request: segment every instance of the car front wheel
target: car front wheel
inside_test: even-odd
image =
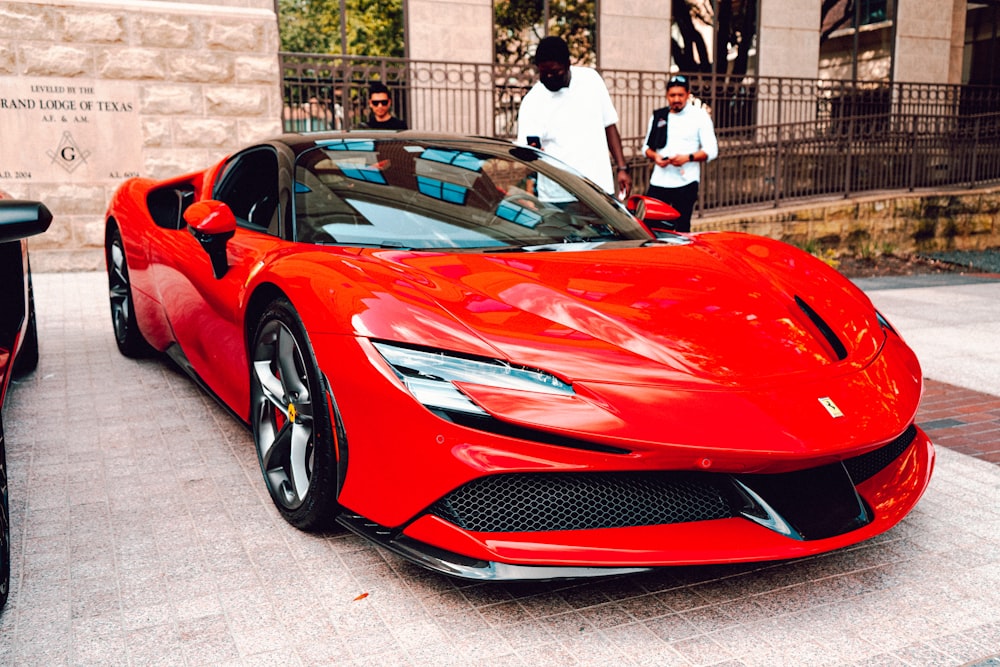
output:
[[[343,434],[331,397],[327,391],[303,324],[291,303],[279,298],[269,305],[259,320],[252,339],[250,366],[251,401],[250,419],[259,461],[266,485],[277,508],[288,522],[302,530],[321,530],[329,527],[341,508],[337,501],[338,483],[338,454],[342,447]]]

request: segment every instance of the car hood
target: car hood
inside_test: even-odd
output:
[[[685,242],[593,250],[497,254],[376,252],[388,270],[383,285],[393,298],[411,300],[418,291],[491,348],[497,356],[519,364],[543,368],[570,381],[611,381],[633,384],[693,383],[740,387],[756,386],[796,374],[811,374],[864,367],[876,356],[885,336],[869,299],[821,262],[788,246],[742,235],[713,235]],[[430,330],[413,321],[403,342],[435,347],[441,324]],[[387,337],[399,340],[399,327]],[[485,353],[480,348],[459,351]]]
[[[844,277],[814,257],[785,244],[748,234],[700,234],[687,241],[576,251],[491,253],[366,250],[354,253],[342,269],[337,312],[351,312],[351,329],[357,336],[498,359],[550,372],[574,386],[571,398],[462,383],[461,389],[491,415],[505,422],[623,448],[661,468],[704,466],[704,452],[710,452],[715,469],[751,471],[821,463],[886,442],[900,434],[914,417],[922,388],[919,363],[903,341],[882,322],[868,298]]]

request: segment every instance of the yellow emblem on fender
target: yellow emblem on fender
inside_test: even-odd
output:
[[[830,397],[820,397],[818,400],[832,417],[835,418],[843,417],[844,414]]]
[[[291,423],[295,423],[297,412],[294,404],[289,404],[288,409],[288,419]]]

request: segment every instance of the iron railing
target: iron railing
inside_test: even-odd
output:
[[[691,74],[694,100],[711,111],[720,143],[720,157],[705,167],[698,212],[750,205],[775,205],[797,198],[855,194],[868,191],[980,185],[1000,181],[1000,87],[846,81],[766,77],[758,78]],[[536,78],[532,67],[291,53],[282,53],[284,128],[289,131],[336,128],[349,130],[362,126],[367,116],[367,87],[372,80],[381,80],[391,89],[396,113],[415,128],[431,131],[514,138],[519,103]],[[603,75],[619,114],[619,128],[639,191],[648,180],[650,166],[640,151],[652,110],[664,105],[668,73],[604,69]]]

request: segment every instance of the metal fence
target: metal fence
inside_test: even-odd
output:
[[[698,210],[702,213],[722,208],[779,203],[798,198],[937,186],[972,186],[1000,181],[1000,87],[837,81],[812,79],[734,77],[693,74],[691,78],[694,103],[704,105],[713,116],[720,145],[720,157],[705,167]],[[371,81],[380,80],[391,89],[396,113],[415,129],[507,138],[515,137],[519,102],[535,80],[533,67],[282,53],[284,125],[287,131],[360,128],[367,118],[367,89]],[[638,189],[648,182],[650,165],[640,152],[651,111],[665,104],[666,73],[618,70],[601,71],[620,116],[619,129]]]

